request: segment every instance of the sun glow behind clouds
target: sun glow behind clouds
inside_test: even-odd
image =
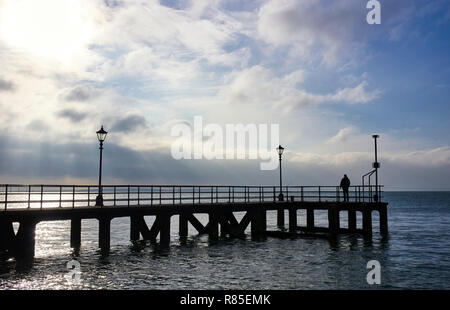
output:
[[[85,13],[83,2],[75,0],[4,0],[0,6],[0,31],[1,39],[12,48],[16,48],[32,54],[38,57],[49,60],[53,60],[65,63],[69,62],[73,57],[85,47],[92,32],[92,28]]]

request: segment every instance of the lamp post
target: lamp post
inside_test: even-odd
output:
[[[375,202],[378,202],[379,197],[378,180],[378,168],[380,167],[380,163],[377,160],[377,138],[379,138],[379,135],[372,135],[373,139],[374,137],[375,155],[375,160],[373,164],[373,168],[375,169],[375,175],[376,185],[374,199]]]
[[[280,202],[284,200],[284,198],[282,190],[282,171],[281,162],[282,156],[284,149],[280,144],[277,149],[276,149],[278,153],[279,157],[280,176],[280,192],[278,197]]]
[[[102,186],[101,184],[102,176],[102,158],[103,142],[105,141],[107,133],[103,128],[102,124],[100,131],[99,129],[96,133],[100,144],[99,150],[100,148],[100,155],[99,174],[99,180],[98,195],[96,199],[96,206],[103,206]]]

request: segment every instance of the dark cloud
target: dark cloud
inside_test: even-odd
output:
[[[78,122],[86,118],[88,113],[80,112],[70,109],[66,109],[59,112],[58,115],[62,117],[67,118],[74,122]]]
[[[125,133],[134,131],[139,128],[141,127],[145,127],[146,125],[146,121],[144,117],[139,115],[129,115],[119,119],[112,125],[111,130],[118,132],[125,132]]]
[[[118,183],[127,184],[180,184],[219,185],[278,185],[279,170],[262,171],[259,168],[260,160],[175,160],[171,157],[170,150],[158,151],[138,151],[105,142],[103,154],[103,176],[104,184]],[[10,139],[0,136],[0,183],[12,182],[4,176],[13,176],[26,184],[30,178],[45,183],[50,183],[66,177],[91,179],[94,184],[98,176],[98,145],[95,140],[91,144],[83,143],[56,144],[52,143]],[[386,189],[395,190],[399,189],[408,190],[421,189],[426,190],[439,189],[446,190],[450,189],[450,165],[444,164],[437,166],[421,166],[384,160],[380,176],[380,183],[386,185]],[[363,173],[370,169],[370,163],[355,164],[347,163],[337,167],[332,164],[314,163],[302,164],[285,160],[283,168],[284,185],[337,185],[344,172],[349,176],[353,184],[359,184]]]
[[[83,102],[93,98],[97,96],[98,95],[98,91],[92,87],[88,85],[79,85],[81,86],[77,86],[69,91],[63,96],[66,101],[74,101]]]
[[[0,78],[0,91],[11,91],[15,90],[16,86],[12,81],[8,81]]]
[[[40,120],[33,120],[26,126],[27,130],[37,131],[39,132],[46,131],[50,128],[42,121]]]

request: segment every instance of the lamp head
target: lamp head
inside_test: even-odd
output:
[[[283,153],[284,151],[284,149],[280,144],[277,149],[276,149],[280,157]]]
[[[96,132],[99,142],[103,142],[106,139],[107,131],[104,130],[103,125],[102,125],[100,130],[99,130]]]

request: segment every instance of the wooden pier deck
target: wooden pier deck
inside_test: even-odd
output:
[[[110,228],[112,219],[120,217],[130,217],[130,241],[136,241],[141,239],[156,241],[158,237],[161,246],[170,246],[171,216],[178,215],[180,238],[187,238],[189,223],[200,234],[208,234],[211,240],[216,240],[220,237],[244,237],[246,229],[250,226],[251,238],[256,239],[269,235],[276,235],[286,229],[290,233],[325,234],[330,237],[343,233],[361,233],[370,237],[372,233],[372,211],[379,212],[380,232],[383,236],[388,233],[387,202],[374,201],[374,195],[378,192],[381,201],[381,186],[351,186],[349,201],[344,202],[338,186],[286,186],[282,188],[286,201],[278,201],[279,188],[275,186],[198,186],[176,185],[123,185],[103,186],[104,206],[95,206],[95,198],[99,192],[97,186],[60,185],[0,185],[0,251],[3,257],[34,257],[35,227],[39,222],[65,220],[71,220],[71,247],[78,249],[81,245],[81,220],[86,219],[97,219],[99,223],[99,247],[104,251],[108,251],[110,246]],[[328,211],[328,227],[316,227],[315,212],[321,210]],[[278,231],[267,231],[267,211],[276,211]],[[298,226],[297,219],[298,210],[306,210],[306,226]],[[208,222],[205,226],[197,219],[196,214],[208,214]],[[341,226],[341,211],[347,212],[347,228]],[[143,217],[156,216],[153,226],[149,227]],[[362,214],[362,228],[357,228],[357,211]],[[238,222],[235,212],[245,212],[244,216]],[[19,223],[18,232],[14,232],[13,223]]]

